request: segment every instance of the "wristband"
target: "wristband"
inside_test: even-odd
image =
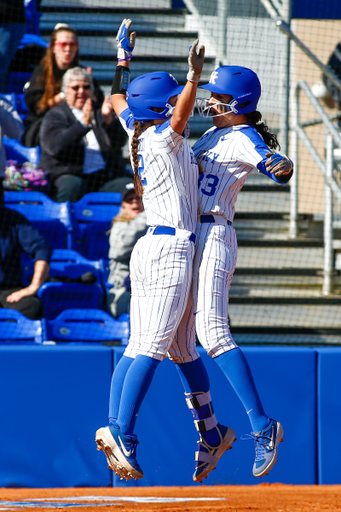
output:
[[[119,65],[116,68],[116,70],[112,85],[111,94],[111,95],[116,94],[121,94],[125,95],[130,82],[130,70],[128,67]]]

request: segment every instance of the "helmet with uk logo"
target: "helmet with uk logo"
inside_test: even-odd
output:
[[[261,85],[257,74],[252,70],[248,68],[239,66],[221,66],[212,72],[209,83],[202,86],[200,88],[208,90],[214,93],[233,96],[230,102],[232,112],[236,114],[245,114],[250,113],[256,110],[259,99],[261,95]]]

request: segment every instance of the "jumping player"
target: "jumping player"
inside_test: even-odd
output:
[[[193,147],[195,155],[204,172],[200,174],[198,220],[196,231],[196,252],[193,268],[192,305],[191,300],[179,327],[177,343],[185,345],[195,344],[195,330],[201,344],[222,370],[242,402],[251,423],[252,433],[242,437],[254,440],[256,453],[253,469],[254,476],[260,477],[267,474],[276,462],[278,445],[283,439],[283,429],[281,423],[268,417],[264,411],[245,357],[233,339],[229,328],[228,317],[229,292],[237,260],[237,242],[235,230],[232,226],[238,193],[252,171],[257,170],[278,183],[287,183],[293,172],[293,165],[290,159],[272,151],[278,147],[278,140],[261,120],[263,116],[256,110],[262,87],[257,76],[251,69],[237,66],[221,66],[212,73],[209,83],[201,87],[212,92],[210,100],[196,99],[201,116],[212,117],[214,126],[203,135]],[[193,395],[186,394],[187,405],[204,419],[205,415],[201,399],[205,395],[198,390],[193,400],[189,400]],[[202,441],[195,459],[205,461],[211,454],[210,448]],[[183,378],[185,364],[180,364]]]
[[[131,20],[123,20],[117,36],[119,65],[117,67],[112,90],[112,106],[129,136],[134,174],[135,190],[142,196],[147,218],[148,232],[135,244],[130,263],[131,291],[131,334],[129,344],[113,375],[111,387],[109,413],[109,426],[99,429],[96,433],[97,447],[105,453],[109,467],[123,478],[142,478],[143,472],[136,458],[137,439],[134,430],[137,414],[150,385],[158,364],[167,356],[179,323],[186,307],[191,286],[198,198],[197,192],[198,166],[193,153],[186,139],[188,135],[187,122],[194,105],[197,87],[204,60],[204,46],[197,51],[198,41],[194,42],[189,55],[189,70],[185,87],[180,87],[172,76],[164,72],[148,73],[133,80],[129,86],[129,62],[135,42],[135,33],[130,33]],[[209,392],[208,375],[194,344],[190,351],[173,346],[173,360],[182,363],[189,369],[195,366],[188,377],[191,387],[206,391],[206,403]],[[210,428],[218,425],[219,451],[215,461],[231,446],[235,438],[233,430],[211,421]],[[212,460],[205,467],[208,473],[214,466]]]

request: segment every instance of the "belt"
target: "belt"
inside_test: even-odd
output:
[[[149,232],[150,234],[157,235],[170,235],[172,236],[179,235],[179,232],[186,233],[190,233],[189,231],[177,229],[172,227],[163,226],[159,226],[153,227],[148,226],[147,233]],[[196,235],[192,232],[189,237],[189,240],[194,243],[195,243]]]
[[[223,224],[232,225],[232,223],[231,221],[227,220],[221,216],[219,216],[219,221],[221,220],[221,222],[218,222],[217,221],[215,216],[211,214],[204,214],[199,216],[199,222],[202,223],[219,223]]]

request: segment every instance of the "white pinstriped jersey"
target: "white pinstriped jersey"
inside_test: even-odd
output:
[[[222,216],[228,220],[233,221],[237,196],[248,176],[262,160],[266,159],[265,154],[271,151],[265,143],[260,134],[252,126],[244,124],[221,129],[214,127],[210,129],[192,146],[196,157],[201,164],[205,172],[200,174],[199,181],[199,214],[211,213]]]
[[[176,133],[172,128],[169,119],[161,125],[152,126],[143,132],[139,138],[139,149],[138,147],[140,176],[144,189],[142,198],[147,217],[147,226],[168,226],[187,230],[193,232],[195,231],[197,216],[197,203],[198,199],[197,192],[198,166],[193,151],[183,136]],[[120,114],[120,122],[128,134],[130,143],[134,133],[134,118],[131,110],[127,109]]]

